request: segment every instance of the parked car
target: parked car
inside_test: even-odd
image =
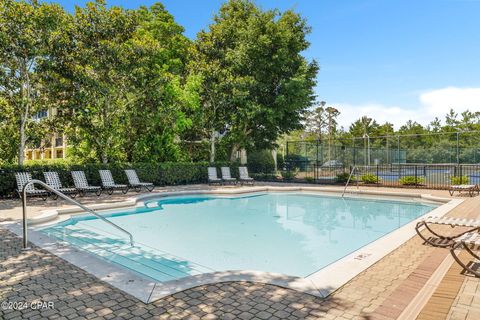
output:
[[[330,160],[323,163],[322,167],[330,167],[339,168],[344,166],[342,162],[338,160]]]

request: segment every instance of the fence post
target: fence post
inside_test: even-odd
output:
[[[377,186],[378,188],[380,184],[379,181],[380,183],[379,174],[379,166],[377,163],[376,168],[376,172],[377,182]]]
[[[414,168],[415,170],[414,169],[415,175],[415,181],[414,179],[415,183],[415,188],[418,188],[418,182],[417,184],[418,179],[417,181],[418,177],[417,170],[417,166],[416,164]]]
[[[459,157],[459,134],[461,133],[457,132],[456,135],[456,153],[457,159],[457,163],[458,165],[460,160]]]
[[[401,136],[397,135],[397,160],[400,165],[400,137]]]

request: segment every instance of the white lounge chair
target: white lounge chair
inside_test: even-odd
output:
[[[17,172],[15,174],[17,186],[17,190],[16,190],[20,198],[22,198],[22,194],[24,186],[32,180],[31,174],[28,172]],[[48,197],[48,192],[44,190],[40,190],[35,188],[34,185],[29,185],[26,189],[26,195],[32,197],[40,197],[45,201]]]
[[[59,177],[58,173],[53,171],[49,171],[51,172],[43,172],[46,184],[48,185],[52,188],[64,194],[69,195],[73,198],[75,198],[78,192],[75,188],[64,188]],[[58,195],[54,194],[52,195],[53,199],[57,199]]]
[[[101,196],[102,191],[101,187],[97,186],[90,186],[88,182],[84,172],[82,171],[71,171],[71,173],[74,183],[75,187],[77,190],[80,196],[84,196],[89,192],[95,193],[97,196]]]
[[[142,188],[144,188],[150,192],[153,191],[154,187],[155,187],[153,183],[141,182],[140,181],[137,174],[135,170],[131,169],[128,169],[124,170],[127,176],[130,186],[130,187],[134,188],[137,192],[140,192]]]
[[[480,249],[480,233],[476,232],[469,232],[464,234],[460,238],[454,239],[454,243],[450,250],[452,256],[460,266],[462,266],[464,270],[473,274],[477,277],[480,277],[480,271],[472,268],[472,264],[466,264],[462,262],[455,251],[459,249],[464,249],[473,257],[478,260],[480,260],[480,256],[473,251]]]
[[[239,181],[243,184],[249,184],[253,185],[254,183],[254,179],[250,177],[248,171],[247,167],[243,166],[241,167],[239,167]]]
[[[127,185],[123,184],[117,184],[115,183],[112,175],[110,170],[99,170],[100,175],[103,189],[106,190],[107,194],[111,195],[116,189],[121,190],[124,195],[128,192],[129,188]]]
[[[232,178],[231,175],[230,168],[228,167],[221,167],[222,179],[223,182],[229,184],[235,184],[237,183],[237,179],[236,178]]]
[[[467,233],[480,230],[480,220],[475,219],[471,219],[450,217],[427,217],[427,218],[417,223],[415,229],[418,235],[427,243],[433,246],[438,247],[448,247],[452,245],[454,240],[455,239],[460,237]],[[445,236],[438,233],[431,229],[430,224],[444,225],[448,225],[452,227],[468,227],[469,230],[449,236]],[[429,232],[439,239],[446,243],[437,243],[433,242],[430,238],[425,237],[419,230],[421,227],[425,227]]]
[[[217,174],[217,170],[216,167],[208,167],[208,181],[210,185],[215,184],[222,184],[222,179],[218,178]]]
[[[463,184],[461,185],[454,185],[450,186],[449,191],[449,192],[452,197],[455,191],[456,191],[460,194],[463,192],[467,192],[471,198],[473,196],[476,191],[477,195],[480,194],[480,189],[478,185],[471,185]]]

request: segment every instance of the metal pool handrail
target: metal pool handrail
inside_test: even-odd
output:
[[[79,207],[85,211],[94,215],[129,236],[130,244],[133,248],[134,243],[132,234],[116,224],[107,219],[93,210],[83,205],[62,193],[52,188],[45,183],[39,180],[34,180],[30,181],[23,186],[22,193],[23,219],[23,248],[26,249],[28,248],[28,244],[27,231],[28,227],[27,218],[27,187],[31,185],[38,184],[47,190],[55,194],[70,203]]]
[[[358,167],[354,166],[351,171],[349,175],[348,179],[345,185],[342,195],[343,198],[344,196],[344,195],[348,186],[349,183],[352,177],[352,176],[357,168]]]

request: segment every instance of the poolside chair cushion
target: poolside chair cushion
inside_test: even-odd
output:
[[[480,245],[480,233],[476,232],[469,232],[454,240],[457,243],[463,242],[464,243],[467,245],[471,245],[478,246]]]
[[[458,190],[468,190],[476,188],[476,185],[453,185],[449,188],[453,189]]]
[[[458,226],[471,227],[480,227],[480,220],[475,219],[471,219],[452,217],[427,217],[427,218],[423,220],[427,223],[439,224],[446,225]]]

